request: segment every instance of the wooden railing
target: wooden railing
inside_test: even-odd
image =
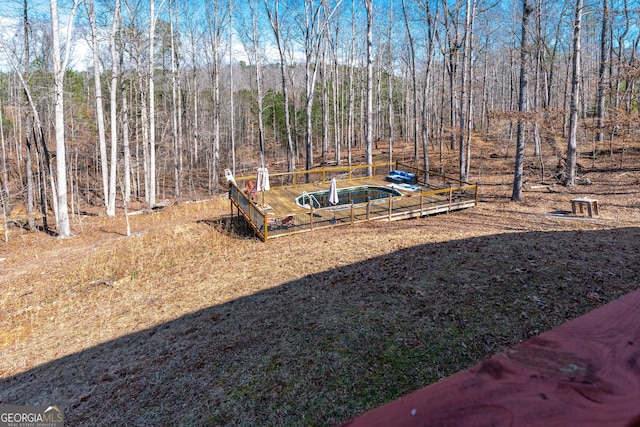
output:
[[[468,369],[372,410],[344,423],[341,427],[479,426],[614,426],[627,427],[640,425],[640,373],[639,360],[640,324],[637,320],[637,314],[640,309],[640,290],[636,290],[602,307],[515,346]]]

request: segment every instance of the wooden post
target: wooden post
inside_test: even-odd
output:
[[[231,218],[231,222],[232,224],[234,219],[233,212],[233,201],[231,197],[231,190],[230,188],[229,192],[230,208]]]
[[[263,216],[264,232],[264,241],[266,242],[268,239],[268,218],[266,214]]]
[[[479,186],[477,182],[475,185],[475,206],[479,205],[478,204],[478,198],[479,194],[478,190]]]

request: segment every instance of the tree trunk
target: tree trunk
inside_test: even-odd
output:
[[[336,24],[335,38],[332,49],[333,61],[333,73],[334,83],[332,87],[333,111],[334,144],[335,148],[335,162],[338,167],[341,163],[341,137],[342,131],[339,119],[340,116],[338,90],[339,86],[339,60],[337,48],[337,44],[339,39],[339,26]]]
[[[178,13],[171,7],[169,16],[171,61],[171,65],[172,113],[173,143],[174,159],[174,196],[179,198],[182,194],[183,180],[184,173],[183,168],[182,117],[182,105],[181,101],[182,97],[180,82],[179,64],[178,60],[181,55],[177,51],[175,45],[176,33],[178,25]]]
[[[120,120],[123,144],[124,164],[123,168],[124,176],[124,199],[125,203],[130,202],[132,189],[131,180],[131,157],[128,114],[129,114],[127,91],[127,85],[125,80],[123,77],[120,82],[121,102]],[[120,64],[120,69],[123,69],[124,59],[124,50],[121,45],[119,58]]]
[[[465,35],[463,41],[462,64],[459,100],[459,162],[460,180],[466,182],[468,178],[468,164],[469,160],[468,156],[470,125],[471,119],[467,113],[470,111],[471,98],[470,93],[470,87],[471,83],[468,79],[472,65],[471,51],[472,45],[473,12],[475,7],[475,0],[466,0],[465,28]]]
[[[296,160],[296,154],[292,136],[291,121],[289,107],[289,99],[288,86],[286,83],[286,59],[283,42],[281,35],[281,27],[279,11],[279,0],[273,1],[273,11],[269,8],[270,0],[263,0],[276,41],[280,60],[280,72],[282,91],[283,91],[285,120],[288,153],[287,160],[287,168],[288,172],[292,172],[295,168]]]
[[[154,0],[150,0],[149,46],[148,79],[148,85],[149,133],[149,156],[148,171],[149,175],[148,194],[148,205],[152,209],[156,202],[156,152],[155,129],[155,83],[154,76],[155,72],[154,61],[155,32],[156,18]]]
[[[373,161],[372,151],[373,139],[373,54],[372,50],[373,40],[372,30],[373,24],[373,0],[365,0],[365,4],[367,15],[367,82],[366,105],[366,164],[372,165]],[[367,167],[367,175],[372,177],[373,173],[372,166]]]
[[[232,55],[233,49],[233,30],[232,26],[233,12],[233,5],[232,1],[229,1],[229,82],[230,90],[229,88],[230,96],[230,136],[232,164],[232,171],[235,176],[236,169],[235,124],[234,86],[233,69],[233,59]],[[214,170],[214,179],[217,179],[217,177]],[[218,155],[216,152],[216,158]]]
[[[50,4],[52,24],[52,48],[54,91],[55,126],[56,144],[57,205],[56,210],[57,229],[60,238],[66,238],[71,236],[71,232],[68,211],[67,191],[66,158],[64,103],[64,76],[70,53],[72,26],[75,13],[79,2],[75,0],[69,19],[66,31],[66,50],[64,60],[61,56],[60,35],[57,4],[57,0],[50,0]]]
[[[602,24],[600,58],[600,63],[598,79],[597,106],[597,113],[598,117],[597,122],[597,144],[601,149],[604,142],[605,101],[606,89],[608,85],[606,73],[609,60],[609,19],[609,0],[603,0],[603,9]]]
[[[265,167],[265,148],[263,116],[263,100],[262,79],[262,75],[260,59],[260,52],[258,24],[258,17],[252,0],[250,6],[252,18],[253,48],[254,57],[255,61],[256,75],[257,105],[258,129],[260,164],[261,167]]]
[[[2,113],[2,105],[0,105],[0,143],[2,154],[2,187],[0,190],[1,191],[0,198],[8,200],[10,195],[9,178],[7,164],[7,160],[6,143],[4,129],[2,121],[3,120]]]
[[[393,24],[393,8],[390,3],[389,10],[389,24],[387,37],[388,47],[387,79],[388,93],[388,112],[389,120],[388,118],[389,136],[388,134],[389,142],[389,149],[388,162],[393,162],[394,125],[394,110],[393,87],[394,81],[393,77],[394,73],[393,64],[393,30],[392,32]]]
[[[322,94],[320,98],[322,120],[321,133],[321,154],[322,162],[326,163],[326,155],[328,151],[329,141],[329,104],[328,97],[329,77],[327,67],[328,37],[325,36],[327,40],[324,44],[322,51],[321,61],[320,76],[322,85],[321,92]]]
[[[85,4],[89,18],[91,33],[91,40],[93,59],[93,71],[95,91],[96,117],[98,135],[101,171],[102,180],[103,200],[107,215],[109,215],[109,210],[108,206],[109,200],[109,193],[108,162],[104,118],[103,97],[102,95],[100,61],[99,56],[99,48],[94,4],[94,0],[89,0]]]
[[[112,67],[110,94],[111,134],[111,144],[109,180],[109,195],[107,209],[107,217],[115,217],[116,186],[117,162],[117,144],[118,140],[117,125],[118,121],[117,108],[117,98],[119,71],[119,65],[118,56],[116,48],[116,36],[119,27],[120,11],[120,0],[116,0],[110,38],[110,43]]]
[[[355,125],[354,120],[355,112],[354,114],[355,96],[354,80],[355,66],[355,35],[356,15],[355,0],[352,0],[351,11],[352,9],[351,24],[351,37],[350,50],[348,62],[348,67],[349,71],[348,78],[348,110],[347,133],[347,162],[350,167],[352,164],[352,147],[354,140],[354,129]]]
[[[525,130],[526,122],[523,116],[527,108],[528,83],[527,68],[528,46],[528,37],[527,33],[529,16],[532,10],[527,0],[523,0],[523,9],[520,48],[520,82],[518,102],[518,110],[520,114],[518,119],[517,128],[516,153],[515,159],[514,178],[511,201],[522,201],[523,168],[525,151]]]
[[[411,26],[409,20],[405,0],[402,0],[402,5],[405,21],[405,25],[409,43],[410,66],[410,70],[412,82],[413,103],[412,104],[412,116],[410,122],[412,124],[414,144],[414,161],[418,161],[418,105],[417,78],[415,45],[411,30]]]
[[[577,0],[575,12],[575,19],[573,35],[572,79],[571,80],[571,96],[569,118],[569,129],[567,147],[567,158],[565,168],[565,185],[572,186],[576,183],[577,144],[576,139],[577,135],[578,115],[578,109],[580,92],[581,62],[581,29],[583,0]]]

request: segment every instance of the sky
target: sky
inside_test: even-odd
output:
[[[483,16],[483,20],[478,21],[479,26],[493,25],[491,37],[497,40],[504,39],[506,44],[513,43],[511,34],[518,22],[522,0],[500,0],[497,6]],[[8,47],[21,51],[22,35],[22,14],[23,0],[0,0],[0,37]],[[374,0],[374,15],[377,26],[374,30],[374,38],[380,40],[386,37],[386,28],[389,17],[388,7],[391,3],[394,8],[393,16],[396,38],[396,49],[402,47],[406,36],[403,19],[401,0]],[[91,49],[88,43],[88,27],[85,7],[81,4],[76,18],[74,34],[73,53],[69,67],[78,71],[88,69],[92,66]],[[247,0],[234,0],[236,7],[233,24],[237,27],[234,37],[233,54],[234,61],[250,62],[238,31],[249,29]],[[28,0],[30,17],[34,39],[38,37],[38,33],[49,32],[48,24],[50,12],[49,0]],[[187,25],[200,25],[206,29],[204,2],[214,0],[178,0],[178,4],[182,6],[188,5],[191,16],[183,15],[180,31],[185,35],[188,31]],[[261,48],[264,58],[271,62],[280,62],[269,24],[264,20],[260,24]],[[148,11],[142,9],[136,13],[124,11],[130,19],[135,19],[139,28],[143,31],[148,28]],[[65,28],[73,0],[58,0],[61,28]],[[108,38],[111,14],[98,14],[104,41]],[[161,15],[161,19],[167,19],[168,0],[155,0],[157,9]],[[594,0],[587,0],[587,13],[593,17],[598,17],[598,2]],[[4,71],[9,68],[5,52],[0,48],[0,70]],[[350,31],[350,13],[346,12],[344,16],[346,20],[341,29],[345,35]],[[98,10],[105,9],[105,4],[112,7],[114,0],[96,0]],[[416,20],[413,24],[419,39],[423,24]],[[304,58],[299,43],[295,59],[301,62]],[[356,8],[364,15],[362,0],[356,0]],[[553,2],[549,0],[549,7],[557,9],[562,2]],[[353,0],[343,0],[343,7],[350,8]],[[299,6],[303,0],[282,0]],[[264,7],[263,0],[258,0],[257,6],[262,13]],[[494,2],[491,0],[478,0],[482,6]],[[290,24],[284,30],[295,31],[297,26]],[[140,0],[140,4],[148,9],[148,0]],[[418,0],[407,0],[407,6],[415,5]],[[572,16],[570,12],[566,16],[566,23],[570,24]],[[620,0],[612,0],[614,8],[619,7]],[[361,16],[358,22],[362,26],[365,16]],[[291,37],[291,39],[300,41],[301,37]],[[281,5],[281,14],[287,9]],[[137,0],[132,0],[128,3],[135,4]],[[224,0],[215,0],[221,4]],[[185,39],[184,46],[189,44]]]
[[[0,0],[0,37],[9,49],[20,51],[24,40],[23,31],[23,0]],[[72,54],[70,58],[69,68],[78,71],[89,70],[93,66],[92,51],[89,39],[90,35],[86,9],[84,5],[80,5],[76,14],[73,31]],[[29,18],[32,23],[33,38],[37,39],[40,32],[50,32],[50,4],[48,0],[29,0],[28,6]],[[73,0],[58,0],[61,32],[61,40],[65,41],[66,29]],[[108,40],[111,22],[109,13],[107,18],[101,15],[99,11],[103,0],[96,0],[96,6],[99,31],[103,42]],[[245,48],[236,29],[234,36],[233,53],[234,61],[250,62]],[[200,24],[205,25],[204,14],[198,4],[200,0],[186,2],[195,17],[185,17],[180,25],[185,25],[185,21],[201,20]],[[139,21],[142,28],[148,31],[148,2],[144,1],[147,10],[137,14],[135,19]],[[278,58],[277,47],[273,44],[264,44],[264,50],[263,55],[274,60]],[[156,0],[156,12],[160,14],[160,19],[167,19],[167,0]],[[0,71],[6,71],[12,68],[7,60],[7,53],[0,48]],[[238,9],[234,15],[234,25],[241,29],[245,29],[242,19],[246,19]],[[262,34],[270,34],[270,28],[262,28]],[[107,0],[109,5],[113,5],[115,0]],[[261,1],[258,7],[264,7]],[[228,45],[224,45],[224,49],[228,50]],[[228,37],[226,32],[223,37]],[[238,3],[243,4],[244,0]]]

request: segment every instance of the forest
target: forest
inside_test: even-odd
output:
[[[255,173],[257,166],[276,171],[308,169],[322,165],[372,164],[379,144],[385,146],[383,161],[395,161],[394,144],[401,141],[414,147],[409,159],[428,169],[444,172],[444,158],[455,157],[457,167],[446,172],[471,181],[471,146],[486,140],[499,141],[504,155],[513,159],[513,200],[521,200],[524,160],[541,161],[541,182],[550,176],[566,185],[576,185],[579,153],[590,153],[594,163],[599,155],[623,155],[628,143],[638,137],[639,22],[640,3],[630,0],[520,1],[488,0],[272,0],[218,1],[62,0],[46,2],[12,0],[0,7],[0,138],[2,151],[0,201],[5,216],[15,212],[54,217],[57,236],[70,236],[69,216],[96,207],[108,217],[116,216],[116,207],[138,202],[152,208],[160,199],[196,199],[224,191],[224,168],[238,175]],[[558,165],[544,165],[540,153],[545,144],[555,151]]]

